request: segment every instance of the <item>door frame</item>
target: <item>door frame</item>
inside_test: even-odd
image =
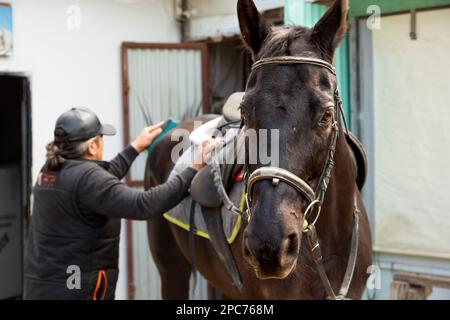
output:
[[[201,52],[202,96],[203,107],[202,109],[203,113],[209,113],[211,109],[209,86],[209,76],[208,49],[206,43],[148,43],[124,42],[121,47],[122,75],[122,88],[123,110],[124,145],[127,146],[130,142],[129,113],[129,90],[128,67],[128,60],[127,49],[185,49],[198,50]],[[125,178],[128,185],[134,187],[144,187],[144,180],[133,180],[128,172]]]
[[[189,43],[149,43],[127,42],[123,42],[121,47],[122,83],[123,115],[124,141],[124,147],[130,143],[129,110],[129,89],[128,66],[128,57],[127,53],[128,49],[184,49],[199,50],[201,54],[202,95],[202,109],[203,113],[211,113],[211,106],[209,84],[209,66],[208,47],[206,43],[195,42]],[[134,299],[135,295],[135,290],[133,266],[133,229],[131,220],[126,220],[126,239],[127,265],[128,299]],[[130,172],[128,172],[125,178],[126,184],[131,187],[144,187],[144,181],[132,180]]]
[[[22,297],[24,290],[24,280],[23,282],[24,270],[25,240],[27,236],[30,224],[31,208],[32,180],[32,108],[31,85],[31,76],[28,72],[12,71],[0,71],[0,76],[21,78],[24,86],[22,99],[20,107],[22,109],[21,114],[21,131],[22,135],[21,139],[22,155],[20,161],[20,169],[21,209],[20,218],[21,242],[20,246],[22,250],[21,261],[21,270],[22,278],[20,298]]]

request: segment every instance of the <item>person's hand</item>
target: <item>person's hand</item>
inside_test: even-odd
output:
[[[161,122],[153,126],[147,127],[145,127],[139,135],[131,144],[136,151],[140,153],[146,149],[152,142],[162,131],[161,127],[164,123],[165,122]]]
[[[195,154],[194,161],[191,167],[198,171],[199,171],[207,165],[211,160],[213,150],[219,145],[219,141],[215,138],[211,138],[202,142],[198,147]]]

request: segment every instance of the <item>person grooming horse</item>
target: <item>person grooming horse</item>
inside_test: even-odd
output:
[[[121,218],[139,220],[147,220],[161,215],[176,205],[187,195],[190,183],[197,171],[203,168],[210,158],[210,153],[215,144],[213,140],[205,141],[198,150],[196,156],[197,162],[170,180],[145,192],[131,188],[120,181],[127,173],[131,165],[138,155],[145,150],[162,131],[161,124],[144,128],[137,138],[110,162],[103,162],[103,135],[115,135],[116,131],[111,125],[102,125],[96,115],[90,110],[79,108],[72,108],[58,118],[54,132],[54,141],[47,145],[47,160],[39,175],[33,190],[34,201],[25,259],[25,276],[24,299],[113,299],[118,276],[118,262]]]

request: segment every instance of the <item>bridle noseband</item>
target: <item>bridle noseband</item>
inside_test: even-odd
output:
[[[344,121],[345,127],[348,133],[347,123],[346,123],[341,100],[337,88],[334,95],[335,100],[334,107],[334,115],[332,121],[332,131],[328,151],[328,155],[323,168],[316,190],[313,190],[310,185],[301,178],[289,171],[278,167],[261,167],[257,169],[249,175],[248,163],[245,163],[245,176],[247,181],[246,186],[247,218],[250,219],[251,215],[252,194],[256,183],[263,180],[268,180],[272,181],[272,185],[277,186],[281,182],[287,184],[296,190],[309,202],[303,218],[302,232],[306,234],[311,251],[313,259],[317,266],[318,272],[327,293],[329,299],[344,299],[347,294],[355,268],[358,244],[358,236],[359,214],[355,194],[354,203],[354,226],[353,230],[350,256],[343,282],[337,295],[334,292],[325,271],[323,264],[321,251],[316,232],[315,225],[319,217],[334,165],[334,155],[336,150],[337,140],[339,133],[338,119],[340,113]],[[272,65],[295,65],[302,64],[311,65],[323,68],[327,70],[336,76],[336,71],[333,65],[323,60],[315,58],[284,56],[261,59],[253,64],[249,78],[250,80],[256,71],[265,66]],[[312,222],[308,222],[307,218],[315,208],[317,208],[315,217]]]

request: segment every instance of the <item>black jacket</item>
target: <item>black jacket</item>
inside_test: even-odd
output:
[[[120,181],[126,174],[131,164],[138,154],[130,145],[109,163],[83,160],[66,160],[57,172],[41,172],[33,191],[34,201],[25,259],[25,282],[24,299],[113,299],[118,275],[118,258],[120,234],[120,218],[146,220],[162,214],[176,205],[186,196],[190,183],[196,172],[193,168],[189,168],[169,181],[145,192],[130,188]]]

